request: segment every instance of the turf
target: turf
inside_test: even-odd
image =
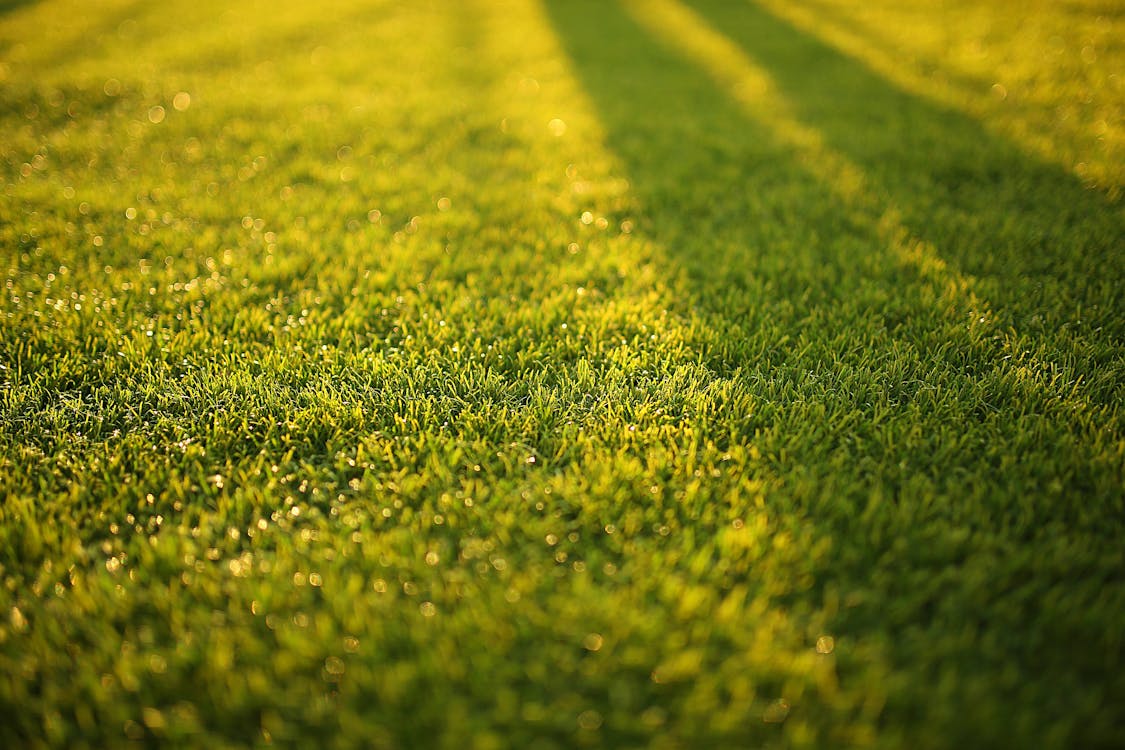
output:
[[[1024,2],[1018,25],[1007,2],[763,2],[460,0],[456,2],[222,3],[49,0],[0,4],[0,260],[0,747],[253,746],[522,748],[607,747],[1108,747],[1125,745],[1125,382],[1122,16],[1113,2]]]

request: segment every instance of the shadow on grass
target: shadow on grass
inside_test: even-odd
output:
[[[747,2],[700,2],[697,10],[772,75],[799,120],[822,135],[826,145],[861,168],[881,204],[897,209],[914,236],[929,241],[952,270],[972,275],[1005,324],[1032,333],[1064,328],[1122,335],[1122,325],[1112,311],[1123,281],[1119,238],[1125,233],[1123,210],[1055,165],[1046,164],[993,135],[971,118],[900,90],[856,62]],[[606,49],[594,25],[603,29],[621,12],[608,7],[586,12],[578,7],[551,6],[568,49],[609,127],[612,142],[627,163],[663,237],[681,219],[699,229],[720,230],[733,240],[778,241],[764,226],[748,231],[729,222],[783,219],[793,225],[786,233],[789,243],[812,233],[825,240],[834,223],[854,232],[854,221],[824,215],[826,207],[808,200],[816,191],[811,178],[789,175],[776,135],[752,122],[706,74],[686,72],[676,52],[654,43],[627,53],[628,45]],[[639,69],[660,70],[659,79],[631,80]],[[719,218],[729,220],[721,226],[706,226]],[[807,196],[785,193],[796,188]]]
[[[734,41],[773,80],[791,116],[864,177],[866,200],[851,206],[805,162],[788,135],[747,109],[671,43],[658,41],[617,5],[547,3],[564,45],[607,127],[609,145],[621,157],[639,199],[646,228],[690,278],[706,308],[748,330],[768,324],[760,316],[765,302],[773,323],[799,333],[801,321],[851,323],[875,320],[880,329],[921,349],[953,349],[946,364],[960,368],[962,377],[993,369],[1012,354],[1003,341],[1039,358],[1031,365],[1046,372],[1062,361],[1086,382],[1084,396],[1103,409],[1113,406],[1123,325],[1116,313],[1123,284],[1119,239],[1125,232],[1122,209],[1055,165],[1043,163],[989,133],[977,121],[900,90],[857,63],[752,5],[742,3],[698,2],[704,21]],[[905,258],[911,248],[892,247],[881,224],[885,214],[893,214],[909,245],[921,241],[932,257]]]
[[[989,300],[1011,311],[1008,323],[1017,327],[1031,325],[1044,308],[1055,308],[1054,325],[1076,324],[1080,308],[1098,304],[1108,332],[1122,334],[1121,322],[1110,314],[1124,277],[1120,239],[1125,233],[1125,214],[1100,191],[1090,189],[1057,165],[1046,163],[993,134],[972,118],[896,88],[867,67],[750,3],[705,1],[692,4],[715,29],[720,29],[775,79],[799,118],[822,133],[826,144],[860,165],[883,198],[902,211],[904,221],[919,236],[932,241],[945,261],[984,282]]]
[[[0,0],[0,18],[25,6],[38,2],[38,0]]]
[[[1087,699],[1120,690],[1094,645],[1077,652],[1061,645],[1099,639],[1092,615],[1114,578],[1113,565],[1092,550],[1112,550],[1120,470],[1111,456],[1120,365],[1121,209],[1056,166],[1039,162],[962,115],[897,89],[859,64],[753,6],[731,2],[699,3],[702,17],[771,76],[790,113],[831,152],[862,171],[868,199],[852,206],[822,180],[788,135],[771,127],[681,52],[675,31],[656,36],[616,3],[546,1],[544,6],[640,203],[638,229],[660,246],[673,272],[684,271],[686,292],[728,344],[712,368],[740,371],[758,402],[743,439],[758,446],[786,485],[787,513],[807,513],[810,534],[835,541],[830,566],[814,571],[815,582],[795,606],[808,606],[830,590],[864,589],[872,597],[836,618],[841,633],[884,640],[896,671],[886,716],[912,732],[939,726],[947,743],[1004,746],[1006,727],[994,717],[1029,696],[1052,709],[1020,729],[1025,740],[1050,727],[1072,737],[1105,738],[1111,732]],[[1014,592],[1041,585],[1060,586],[1079,598],[1037,615],[1011,603]],[[880,226],[884,210],[937,257],[906,261]],[[1041,541],[1044,549],[1082,549],[1094,579],[1075,573],[1076,553],[1029,559],[1026,551]],[[1063,705],[1050,699],[1062,684],[1088,696]],[[1050,379],[1056,365],[1075,387],[1064,395]],[[964,631],[989,648],[952,644],[951,634]],[[1032,662],[1043,668],[1037,677],[1009,667]],[[844,679],[862,679],[864,667],[854,664]],[[977,303],[993,310],[978,328]],[[944,687],[930,695],[920,687],[942,679]],[[973,476],[991,478],[981,486],[966,486]],[[980,533],[995,547],[969,542]],[[653,6],[637,2],[638,18]]]

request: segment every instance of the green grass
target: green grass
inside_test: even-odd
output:
[[[1122,17],[1111,3],[1029,3],[1020,27],[1006,2],[846,3],[506,0],[313,4],[43,0],[0,4],[0,257],[5,269],[0,342],[0,747],[194,746],[537,748],[595,747],[1110,747],[1125,744],[1125,380]]]

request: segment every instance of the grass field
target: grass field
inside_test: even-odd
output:
[[[516,0],[277,2],[42,0],[0,6],[0,573],[0,747],[741,748],[1088,748],[1125,746],[1125,205],[1125,13],[1118,2],[817,0]]]

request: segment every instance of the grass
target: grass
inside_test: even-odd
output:
[[[197,746],[450,747],[1111,747],[1125,743],[1125,491],[1122,204],[1122,16],[1099,2],[1029,3],[1024,25],[1011,25],[1007,3],[776,2],[342,1],[329,13],[306,4],[44,0],[0,6],[0,256],[6,269],[0,340],[0,745],[11,747]]]

